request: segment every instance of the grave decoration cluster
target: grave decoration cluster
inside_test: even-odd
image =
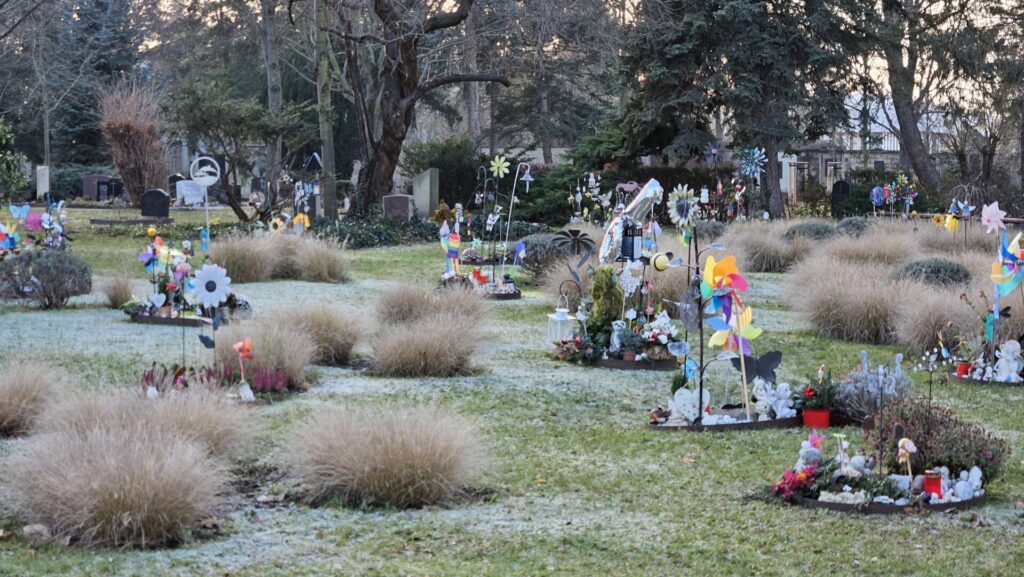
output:
[[[468,215],[461,203],[457,203],[450,215],[451,220],[442,217],[438,235],[445,257],[445,268],[440,281],[441,286],[464,286],[493,299],[510,300],[522,298],[515,279],[526,256],[526,245],[521,241],[510,247],[510,237],[515,208],[519,201],[517,186],[521,181],[525,188],[524,194],[528,195],[531,181],[530,165],[521,162],[517,165],[510,192],[506,195],[500,191],[500,180],[510,173],[510,163],[501,155],[492,159],[489,170],[482,166],[477,172],[483,183],[473,198],[477,211],[486,215],[482,226],[474,226],[474,215]],[[475,235],[474,228],[483,230]]]
[[[950,379],[967,382],[993,382],[1015,384],[1024,383],[1024,362],[1022,358],[1021,343],[1004,321],[1015,312],[1001,301],[1019,289],[1024,294],[1024,254],[1019,233],[1010,240],[1003,219],[1006,215],[996,202],[982,207],[980,220],[987,233],[995,235],[995,258],[991,265],[992,295],[982,292],[975,296],[961,293],[959,299],[974,312],[978,320],[977,332],[972,335],[937,333],[935,345],[923,355],[916,369],[934,372],[939,365],[952,368]],[[966,235],[975,207],[968,195],[964,201],[954,196],[947,216],[936,215],[935,223],[944,227],[953,234],[962,229]],[[961,228],[960,221],[967,223]]]
[[[152,324],[167,324],[187,326],[201,326],[213,323],[219,312],[225,322],[234,317],[243,317],[251,314],[251,306],[245,298],[231,291],[231,280],[225,269],[209,261],[209,234],[207,229],[198,229],[196,239],[183,239],[176,247],[158,235],[155,228],[150,227],[146,233],[150,240],[145,249],[138,255],[138,261],[145,267],[153,292],[143,299],[134,298],[122,307],[123,312],[131,317],[133,322]],[[200,264],[192,264],[197,257]]]
[[[807,440],[802,442],[795,465],[784,472],[780,480],[770,485],[769,494],[782,501],[810,508],[823,508],[839,511],[856,511],[875,514],[900,513],[912,506],[932,510],[946,510],[967,508],[984,502],[986,491],[984,487],[985,478],[982,469],[976,465],[957,472],[941,465],[915,473],[911,464],[912,458],[919,451],[912,439],[903,437],[893,440],[889,449],[897,456],[898,466],[896,470],[883,473],[880,459],[853,450],[845,434],[833,434],[831,442],[824,434],[812,430]]]
[[[33,213],[28,203],[18,206],[13,204],[9,205],[6,217],[0,224],[0,260],[16,255],[25,250],[44,249],[65,250],[71,240],[65,233],[65,226],[67,219],[67,213],[64,207],[64,200],[57,203],[48,202],[46,211]]]

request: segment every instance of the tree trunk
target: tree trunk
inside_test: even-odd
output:
[[[272,116],[276,117],[280,114],[282,103],[282,93],[280,64],[277,49],[277,36],[275,16],[276,0],[260,0],[261,16],[260,30],[261,36],[261,47],[265,66],[267,89],[267,107]],[[278,135],[267,142],[267,199],[271,207],[276,203],[282,163],[283,143],[283,135]]]
[[[496,86],[492,85],[488,87],[489,103],[489,155],[492,157],[498,154],[497,114],[497,105],[496,98],[497,90]]]
[[[482,133],[480,82],[467,82],[464,88],[464,95],[466,110],[467,130],[475,146],[479,144]],[[465,44],[466,64],[468,72],[478,72],[478,61],[477,16],[472,11],[466,21],[466,39]]]
[[[765,155],[767,159],[762,177],[763,187],[768,197],[768,212],[772,219],[785,218],[785,208],[781,191],[778,156],[778,142],[774,137],[769,137],[764,140]]]
[[[1021,195],[1024,196],[1024,93],[1022,93],[1018,104],[1019,110],[1018,127],[1019,125],[1018,140],[1018,146],[1019,160],[1018,175],[1020,179]]]
[[[319,31],[324,26],[318,26],[319,41],[316,49],[320,52],[317,64],[317,84],[319,127],[321,146],[322,173],[321,178],[321,194],[323,201],[323,216],[331,220],[338,220],[338,204],[334,141],[333,114],[334,114],[331,97],[331,78],[329,54],[331,47],[329,35]],[[321,23],[326,24],[326,6],[320,6],[316,17]]]
[[[544,165],[553,165],[552,140],[548,126],[550,126],[550,110],[547,90],[544,85],[544,81],[542,80],[539,91],[540,95],[539,111],[540,119],[543,125],[541,140],[543,159]]]

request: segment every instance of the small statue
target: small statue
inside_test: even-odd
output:
[[[610,339],[610,344],[608,348],[608,352],[617,352],[622,348],[621,339],[622,335],[620,334],[627,328],[627,323],[620,319],[612,322],[612,333]]]
[[[898,461],[901,465],[906,464],[907,470],[907,475],[913,478],[910,460],[912,454],[917,453],[917,448],[911,440],[907,438],[901,438],[898,442]]]
[[[793,469],[797,472],[801,472],[807,467],[817,467],[821,461],[824,436],[816,432],[812,432],[808,439],[802,442],[798,460]]]
[[[994,368],[996,381],[1001,382],[1017,383],[1021,381],[1020,373],[1021,367],[1021,346],[1019,342],[1015,340],[1009,340],[1002,344],[996,354],[997,360]]]
[[[757,421],[766,421],[771,419],[770,413],[772,409],[772,401],[774,397],[774,391],[770,390],[771,388],[762,378],[756,378],[753,383],[752,392],[755,399],[754,409],[758,416]]]
[[[782,419],[791,418],[796,416],[796,411],[793,407],[793,396],[789,383],[780,383],[777,387],[774,393],[774,399],[772,402],[772,406],[776,419]]]

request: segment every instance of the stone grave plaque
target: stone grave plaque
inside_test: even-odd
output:
[[[386,217],[395,222],[405,222],[410,220],[413,215],[412,196],[401,194],[388,195],[383,197],[383,210]]]
[[[82,188],[83,192],[82,197],[85,200],[95,201],[99,200],[98,189],[100,182],[109,183],[110,177],[105,175],[92,174],[94,175],[87,175],[82,178]]]
[[[149,189],[144,192],[141,198],[141,214],[143,217],[156,218],[169,218],[170,196],[164,191],[160,189]]]

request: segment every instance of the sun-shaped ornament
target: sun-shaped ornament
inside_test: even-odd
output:
[[[498,155],[491,160],[490,165],[491,171],[495,178],[501,179],[509,173],[510,164],[504,156]]]

